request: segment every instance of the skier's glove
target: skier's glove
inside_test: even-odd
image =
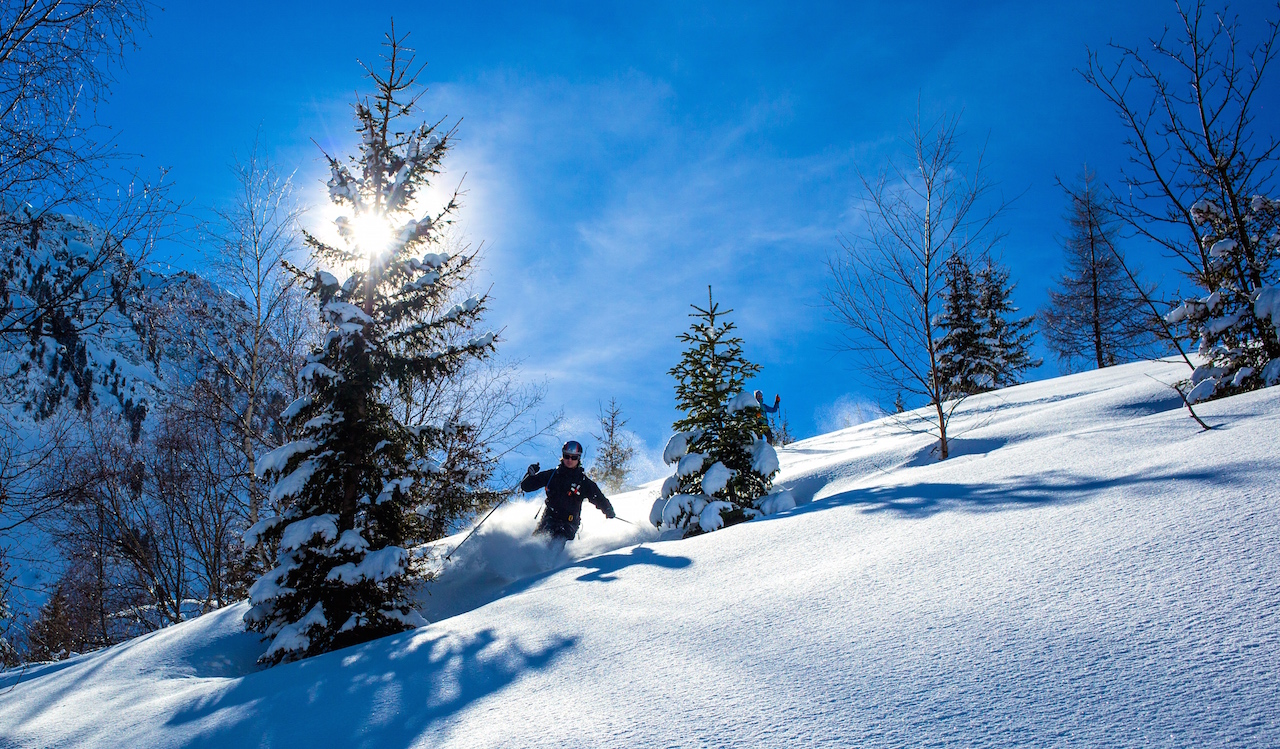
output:
[[[540,470],[540,466],[538,463],[534,463],[529,466],[525,476],[527,478],[531,477],[537,474]]]
[[[608,506],[604,511],[605,519],[612,519],[616,518],[616,514],[612,506]]]

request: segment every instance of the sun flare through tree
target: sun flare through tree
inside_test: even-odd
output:
[[[330,156],[329,198],[346,213],[335,221],[344,246],[333,246],[308,233],[304,240],[321,268],[351,270],[344,283],[323,269],[308,277],[309,292],[317,298],[328,334],[301,374],[305,394],[283,414],[294,440],[259,460],[258,473],[274,481],[269,497],[279,513],[251,528],[245,539],[276,551],[276,565],[252,586],[246,624],[271,640],[261,660],[272,664],[325,652],[407,629],[423,622],[412,603],[411,586],[420,579],[408,551],[443,514],[474,509],[467,497],[487,497],[480,474],[459,469],[445,456],[446,446],[470,425],[454,423],[407,425],[397,415],[396,400],[414,386],[456,376],[468,362],[487,357],[495,347],[496,333],[474,334],[487,305],[485,295],[458,300],[475,255],[440,252],[441,232],[459,208],[456,192],[438,212],[415,215],[415,198],[439,172],[454,133],[436,123],[404,128],[400,120],[413,112],[417,98],[412,53],[393,30],[387,37],[384,72],[368,71],[378,93],[355,104],[359,147],[349,163]]]

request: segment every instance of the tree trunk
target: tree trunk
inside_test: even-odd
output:
[[[946,460],[949,456],[949,448],[946,430],[947,425],[943,405],[939,400],[935,404],[939,427],[939,460]]]

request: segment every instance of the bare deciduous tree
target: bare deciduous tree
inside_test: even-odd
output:
[[[116,417],[100,413],[83,424],[84,441],[66,456],[65,471],[52,479],[66,496],[53,530],[71,563],[91,564],[98,609],[99,628],[105,645],[182,620],[182,605],[191,595],[191,578],[180,514],[175,503],[164,501],[160,493],[171,489],[175,464],[164,465],[163,456],[149,441],[132,441],[126,424]]]
[[[165,410],[159,416],[149,462],[154,488],[154,500],[165,505],[177,520],[175,536],[181,541],[173,551],[185,555],[190,570],[192,597],[200,597],[204,611],[221,607],[242,598],[247,593],[249,572],[243,562],[246,554],[239,540],[246,523],[242,484],[243,457],[224,433],[225,416],[214,403],[193,411],[191,402],[182,402]]]
[[[1150,49],[1113,45],[1114,63],[1105,62],[1097,51],[1091,51],[1083,76],[1111,103],[1126,127],[1130,162],[1121,179],[1125,188],[1115,202],[1116,213],[1131,231],[1155,244],[1180,261],[1182,273],[1208,297],[1188,300],[1167,322],[1186,325],[1187,336],[1200,340],[1200,352],[1216,369],[1196,373],[1197,388],[1187,395],[1194,401],[1214,392],[1228,393],[1280,380],[1280,340],[1273,324],[1254,312],[1254,302],[1267,286],[1280,282],[1280,244],[1274,238],[1280,208],[1263,196],[1274,194],[1280,146],[1271,118],[1259,120],[1265,101],[1275,98],[1265,76],[1279,51],[1280,23],[1273,19],[1247,26],[1225,12],[1209,13],[1203,1],[1177,6],[1178,27],[1151,41]],[[1248,47],[1249,36],[1256,36],[1257,43]]]
[[[147,0],[16,0],[0,6],[0,196],[52,207],[84,196],[84,185],[97,179],[102,162],[109,156],[109,144],[99,139],[100,128],[95,119],[95,109],[109,89],[117,62],[145,25]]]
[[[137,266],[173,211],[161,175],[155,181],[107,167],[118,166],[123,157],[97,136],[103,131],[94,118],[96,106],[107,94],[117,64],[147,20],[148,0],[18,0],[0,7],[0,240],[4,262],[0,265],[0,337],[5,341],[37,331],[49,316],[73,307],[83,307],[86,289],[101,298],[103,291],[90,280],[108,268],[117,273]],[[52,212],[73,213],[97,229],[87,247],[62,260],[66,268],[59,279],[37,293],[24,285],[23,269],[38,274],[46,259],[39,245],[43,233],[60,228],[45,226]],[[101,322],[93,315],[63,315],[83,330]]]
[[[554,414],[544,421],[539,421],[537,415],[545,396],[545,385],[521,382],[518,376],[518,362],[491,360],[473,363],[456,376],[442,379],[427,386],[416,386],[401,398],[408,424],[448,423],[465,427],[454,436],[446,451],[443,463],[480,474],[494,487],[508,487],[514,480],[500,473],[501,461],[522,447],[554,433],[560,422],[560,414]],[[440,514],[442,521],[428,531],[427,540],[434,540],[455,531],[477,511],[482,511],[501,499],[506,493],[495,488],[459,510],[456,515]]]
[[[781,447],[791,444],[795,441],[795,437],[790,427],[788,418],[785,409],[769,417],[770,427],[773,433],[773,445]]]
[[[212,263],[218,283],[245,303],[244,323],[215,333],[208,342],[212,362],[227,387],[202,388],[201,396],[207,396],[220,407],[232,425],[244,462],[238,474],[248,495],[248,525],[258,522],[264,499],[255,474],[256,456],[272,445],[268,396],[274,389],[280,401],[284,396],[282,385],[293,382],[301,363],[301,350],[318,341],[315,324],[301,325],[315,314],[297,286],[297,275],[284,269],[283,261],[301,262],[299,221],[304,211],[294,198],[291,178],[280,174],[255,145],[247,158],[233,165],[238,191],[234,203],[216,211],[217,220],[211,227]]]
[[[963,398],[953,397],[942,375],[938,348],[941,334],[936,321],[945,287],[943,276],[945,261],[952,256],[971,258],[986,255],[1000,237],[992,225],[1006,204],[1002,200],[986,211],[981,203],[994,188],[983,172],[981,154],[970,172],[962,173],[958,137],[958,117],[946,115],[927,127],[918,116],[906,141],[911,155],[907,164],[892,163],[873,180],[863,176],[865,228],[859,236],[842,240],[842,251],[829,262],[833,282],[824,294],[835,320],[844,325],[843,348],[855,354],[876,387],[887,393],[903,393],[922,398],[934,411],[921,430],[937,436],[939,459],[948,458],[948,422]]]

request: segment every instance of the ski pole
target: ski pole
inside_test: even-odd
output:
[[[494,512],[514,495],[519,487],[518,483],[510,492],[505,495],[501,501],[496,504],[484,517],[451,552],[444,557],[444,561],[448,561],[475,533]]]

